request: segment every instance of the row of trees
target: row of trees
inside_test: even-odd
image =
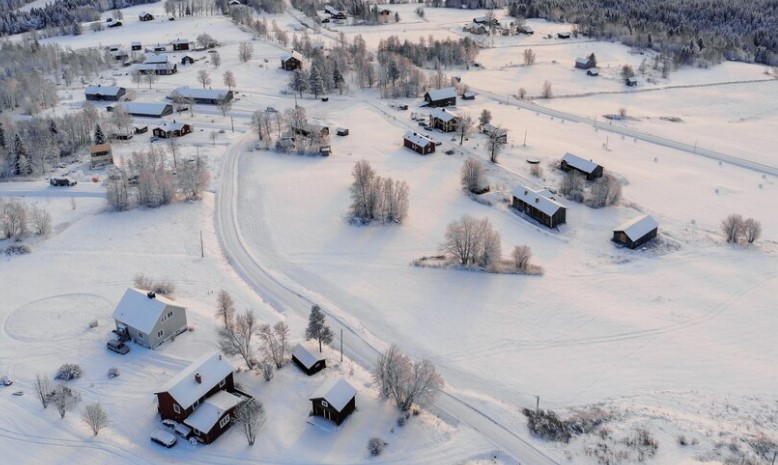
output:
[[[620,182],[613,175],[606,173],[600,178],[590,182],[586,180],[585,176],[579,172],[572,170],[564,174],[559,183],[558,188],[559,193],[570,200],[583,203],[593,208],[600,208],[617,204],[622,196],[622,187]]]
[[[377,176],[367,160],[359,160],[352,169],[353,182],[351,188],[351,198],[350,215],[352,219],[362,223],[368,223],[376,220],[385,223],[390,222],[402,223],[407,215],[409,204],[409,188],[406,182]]]
[[[454,40],[450,38],[440,40],[431,35],[427,38],[421,37],[416,44],[406,39],[402,41],[398,36],[393,35],[380,40],[378,47],[378,54],[386,52],[392,52],[409,59],[418,67],[435,67],[439,65],[445,68],[453,66],[464,66],[469,67],[474,61],[479,51],[479,45],[474,41],[467,37]]]

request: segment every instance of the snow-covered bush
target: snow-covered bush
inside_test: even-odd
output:
[[[67,363],[60,366],[55,376],[55,379],[64,380],[71,380],[81,378],[82,372],[80,365]]]
[[[25,244],[15,244],[8,246],[5,250],[5,254],[10,256],[13,255],[20,255],[29,254],[32,250]]]
[[[108,369],[107,375],[109,378],[113,378],[118,377],[120,373],[118,368],[116,367],[112,367]]]
[[[373,437],[368,440],[367,448],[371,456],[379,456],[383,451],[387,445],[389,444],[382,439],[378,437]]]

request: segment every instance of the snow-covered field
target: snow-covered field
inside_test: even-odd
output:
[[[481,69],[449,70],[480,95],[458,107],[475,117],[485,108],[509,131],[509,145],[488,172],[496,200],[519,182],[554,187],[560,179],[552,164],[568,151],[595,160],[625,183],[622,204],[597,211],[568,201],[567,224],[552,232],[527,222],[498,200],[491,207],[470,200],[459,188],[459,169],[466,156],[486,158],[483,136],[475,135],[462,146],[439,133],[443,146],[426,158],[401,147],[403,132],[418,127],[407,112],[395,111],[372,90],[332,96],[327,104],[306,96],[300,102],[312,118],[351,129],[348,137],[332,137],[333,155],[325,159],[254,150],[237,153],[227,147],[252,147],[249,114],[270,105],[283,110],[294,103],[280,92],[289,76],[277,68],[280,45],[254,40],[255,57],[247,64],[237,63],[237,43],[252,38],[225,19],[210,17],[139,23],[137,12],[163,13],[160,5],[124,9],[126,27],[51,40],[73,48],[139,40],[151,44],[207,32],[221,41],[222,66],[215,70],[203,59],[154,85],[135,89],[138,101],[159,101],[177,85],[195,86],[197,70],[208,69],[217,88],[226,69],[236,73],[239,99],[226,119],[218,109],[201,106],[180,118],[195,125],[195,134],[181,139],[183,154],[207,154],[217,176],[204,201],[123,213],[103,213],[99,185],[87,182],[95,173],[77,170],[78,187],[48,188],[43,182],[0,185],[0,197],[22,196],[51,210],[56,231],[47,239],[32,243],[32,255],[0,259],[0,375],[9,374],[16,384],[0,390],[0,448],[12,463],[31,463],[30,449],[46,463],[158,463],[162,461],[213,463],[362,463],[370,460],[403,463],[491,463],[495,445],[463,423],[424,414],[403,429],[395,428],[396,412],[378,400],[365,368],[348,361],[311,380],[288,366],[268,385],[256,374],[241,373],[239,380],[267,404],[270,419],[252,449],[236,429],[208,447],[181,444],[168,452],[146,439],[156,424],[154,390],[194,358],[215,347],[215,290],[229,289],[241,309],[252,308],[267,322],[286,320],[296,338],[303,333],[305,314],[298,309],[272,307],[269,296],[245,283],[225,255],[213,221],[221,180],[222,161],[239,156],[237,217],[244,244],[265,269],[311,300],[317,301],[378,349],[397,342],[410,355],[432,359],[445,377],[447,390],[520,436],[529,437],[522,407],[554,409],[562,415],[599,408],[613,417],[607,434],[580,437],[565,446],[529,439],[559,462],[594,464],[598,440],[616,451],[637,428],[649,429],[660,445],[649,463],[723,463],[730,458],[757,454],[747,441],[778,442],[778,349],[773,342],[778,320],[771,312],[778,279],[778,218],[773,214],[776,177],[649,142],[653,135],[775,167],[778,83],[759,66],[729,63],[706,70],[683,69],[627,91],[617,76],[621,64],[639,65],[642,57],[617,44],[542,38],[569,27],[533,21],[535,36],[500,37],[477,57]],[[105,351],[113,306],[137,273],[173,282],[196,330],[154,352],[135,347],[125,358]],[[501,235],[505,255],[515,245],[528,244],[545,275],[531,277],[412,267],[412,260],[437,253],[448,223],[464,214],[489,218]],[[409,182],[411,214],[403,225],[354,227],[346,222],[352,166],[360,159],[368,159],[378,174]],[[87,402],[101,401],[111,416],[111,425],[95,439],[73,411],[62,421],[53,409],[43,410],[31,391],[36,373],[50,373],[64,362],[80,363],[87,374],[73,384]],[[427,9],[424,22],[413,14],[414,5],[388,5],[402,17],[400,24],[375,27],[334,26],[320,38],[361,33],[371,48],[385,35],[456,37],[477,12]],[[307,425],[308,395],[329,376],[347,376],[359,390],[357,413],[335,433]],[[659,241],[643,250],[618,249],[609,241],[614,227],[641,212],[652,214],[660,223]],[[752,247],[725,245],[718,230],[721,219],[733,212],[762,221],[764,236]],[[534,103],[571,116],[569,120],[516,105],[519,87],[536,96],[547,79],[556,97]],[[595,52],[602,75],[594,79],[573,68],[574,58]],[[617,114],[622,107],[630,118],[612,122],[648,136],[640,139],[612,133],[604,114]],[[63,89],[61,111],[72,111],[83,103],[82,88]],[[378,435],[391,444],[379,459],[368,459],[365,442]],[[124,69],[105,73],[102,82],[134,87]],[[146,137],[113,146],[120,157],[147,146]],[[526,158],[540,159],[544,179],[531,178]],[[524,48],[535,50],[538,62],[529,68],[521,65]],[[291,14],[273,17],[281,26],[296,22]],[[110,380],[105,374],[110,366],[120,367],[121,377]],[[213,144],[210,131],[224,129]],[[340,358],[331,350],[331,366]]]

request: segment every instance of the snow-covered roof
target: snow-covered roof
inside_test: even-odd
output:
[[[289,53],[285,53],[281,55],[281,59],[282,61],[286,61],[290,59],[290,58],[294,58],[299,61],[302,61],[303,57],[300,53],[296,51],[293,51]]]
[[[228,412],[240,403],[243,399],[228,392],[222,390],[205,400],[183,423],[202,432],[209,432],[217,422]]]
[[[181,122],[173,121],[166,121],[158,126],[156,126],[166,132],[175,131],[179,131],[183,129],[186,124]]]
[[[560,208],[564,209],[565,207],[550,197],[550,192],[545,189],[539,190],[537,191],[525,186],[520,185],[512,191],[512,195],[517,198],[539,210],[547,215],[551,216],[557,212]]]
[[[175,401],[185,409],[189,407],[235,370],[234,365],[221,354],[217,352],[213,352],[204,355],[175,376],[160,388],[159,392],[166,392],[172,396]],[[199,373],[201,382],[197,382],[194,375]]]
[[[450,122],[459,117],[456,114],[444,108],[436,108],[431,111],[431,117],[438,119],[446,123]]]
[[[208,89],[190,88],[185,86],[176,88],[174,92],[177,92],[185,98],[202,99],[224,100],[230,91],[226,89]]]
[[[453,87],[449,87],[441,89],[433,90],[429,90],[428,94],[431,100],[434,101],[442,100],[450,98],[456,98],[456,89]]]
[[[586,173],[593,173],[594,171],[599,165],[591,160],[587,160],[576,155],[570,153],[566,153],[562,159],[566,164],[570,166]]]
[[[89,149],[90,154],[99,153],[109,151],[111,150],[111,146],[110,143],[102,143],[104,144],[99,144],[90,146]]]
[[[615,229],[615,231],[623,231],[630,240],[634,241],[639,239],[654,229],[658,228],[658,224],[656,220],[649,215],[644,215],[625,222]]]
[[[85,88],[85,95],[117,96],[123,91],[125,91],[125,88],[116,86],[110,86],[90,85]]]
[[[292,355],[303,364],[306,368],[310,368],[319,361],[326,359],[323,355],[302,343],[298,343],[292,350]]]
[[[142,45],[142,42],[140,41],[133,41],[132,40],[131,45],[135,46],[138,45],[136,46]]]
[[[166,107],[171,107],[169,104],[152,102],[124,102],[120,104],[130,115],[141,115],[160,116],[166,111]]]
[[[425,146],[434,143],[430,139],[421,134],[409,131],[404,134],[404,139],[409,141],[419,146]]]
[[[165,63],[169,62],[168,55],[159,54],[153,53],[146,53],[145,56],[144,63],[148,64]]]
[[[188,44],[190,40],[186,39],[177,38],[177,39],[171,41],[171,44],[177,45],[178,44]]]
[[[136,69],[140,71],[155,70],[170,70],[174,69],[176,65],[173,63],[167,62],[162,63],[141,63],[136,65]]]
[[[311,397],[311,400],[316,399],[323,399],[329,403],[336,410],[341,411],[348,403],[351,399],[355,397],[357,392],[355,388],[343,378],[329,380],[320,386]]]
[[[576,63],[576,64],[585,65],[587,65],[589,62],[589,58],[579,57],[575,59]]]
[[[147,334],[151,332],[158,320],[168,307],[185,308],[178,305],[166,298],[158,295],[152,298],[148,297],[147,291],[134,288],[128,288],[122,298],[117,305],[112,315],[114,319]]]

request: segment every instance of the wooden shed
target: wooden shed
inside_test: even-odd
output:
[[[323,354],[304,344],[298,343],[292,350],[292,362],[309,376],[319,372],[326,367],[326,360]]]
[[[643,215],[626,222],[614,229],[612,241],[632,249],[636,248],[656,237],[658,230],[658,224],[654,218],[648,215]]]
[[[554,228],[566,222],[566,208],[555,200],[552,193],[546,189],[538,190],[534,190],[525,186],[517,186],[512,193],[513,198],[512,206],[518,210],[525,213],[542,224],[550,228]]]
[[[587,160],[571,153],[566,153],[563,157],[560,163],[560,170],[567,172],[573,170],[577,171],[584,175],[587,180],[592,180],[603,176],[603,167],[591,160]]]
[[[314,393],[310,399],[312,403],[312,415],[319,416],[332,421],[339,425],[355,410],[355,403],[356,389],[344,379],[340,378],[330,380],[326,382]]]

